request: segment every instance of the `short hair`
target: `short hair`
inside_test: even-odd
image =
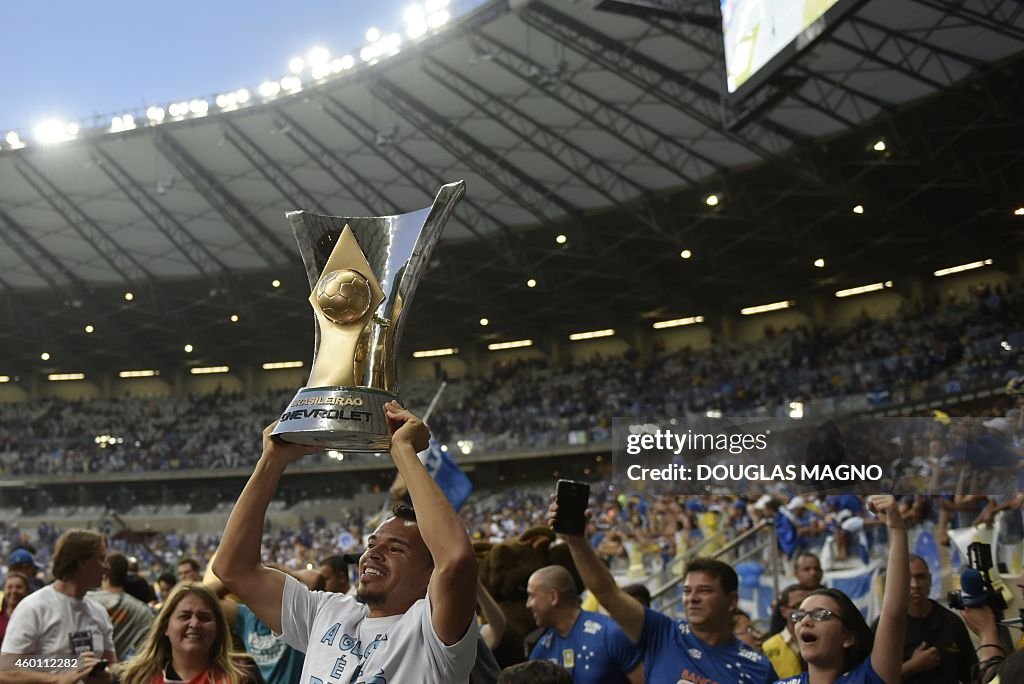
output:
[[[334,574],[348,574],[348,564],[342,555],[333,555],[322,559],[319,563],[320,566],[328,566]]]
[[[53,575],[55,579],[64,580],[71,579],[83,563],[100,552],[105,544],[105,536],[96,532],[80,529],[72,529],[63,533],[58,539],[55,545],[53,559]]]
[[[543,584],[558,594],[559,600],[571,604],[580,604],[578,589],[569,571],[563,566],[555,564],[546,566],[536,570],[533,574],[537,576]]]
[[[165,582],[173,587],[177,582],[177,577],[173,573],[169,572],[164,572],[159,575],[157,579],[157,583]]]
[[[820,560],[819,556],[812,552],[808,551],[800,551],[794,558],[794,571],[798,566],[801,558],[812,558],[818,561],[820,566]]]
[[[703,572],[712,575],[718,579],[723,589],[727,593],[737,592],[739,584],[738,575],[732,567],[726,563],[714,559],[703,557],[699,557],[692,560],[687,563],[684,571],[684,578],[691,573],[696,572]]]
[[[503,670],[498,680],[498,684],[572,684],[573,680],[569,672],[562,667],[548,660],[531,660],[508,667]]]
[[[923,564],[930,577],[931,574],[931,569],[928,563],[925,559],[918,555],[914,554],[909,554],[908,565],[914,561],[918,561]]]
[[[176,566],[179,567],[184,564],[188,564],[192,569],[198,573],[201,569],[200,563],[195,559],[191,557],[183,557],[178,560]]]
[[[108,555],[107,560],[109,567],[107,574],[107,580],[111,586],[119,588],[124,588],[127,582],[129,564],[128,560],[123,554],[114,552]]]
[[[780,593],[780,598],[779,607],[789,607],[790,597],[793,592],[802,590],[809,592],[810,590],[798,583],[787,585]]]
[[[623,592],[638,600],[640,603],[646,607],[650,607],[652,599],[650,591],[645,585],[639,583],[623,586],[622,588]]]
[[[408,522],[417,523],[416,513],[413,508],[402,504],[396,506],[392,509],[393,517],[396,517]]]

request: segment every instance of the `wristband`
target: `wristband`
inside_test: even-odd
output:
[[[982,649],[987,647],[994,648],[998,648],[1004,655],[1008,654],[1006,650],[1001,644],[988,643],[986,644],[982,644],[976,648],[976,653]]]

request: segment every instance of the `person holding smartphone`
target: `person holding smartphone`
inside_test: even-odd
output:
[[[582,533],[567,533],[563,530],[583,530],[578,510],[573,512],[575,520],[567,521],[559,514],[559,501],[549,507],[549,523],[567,543],[578,571],[584,583],[641,653],[646,681],[653,683],[684,681],[714,682],[718,684],[769,684],[778,678],[768,659],[737,639],[732,630],[732,612],[738,603],[738,576],[729,565],[713,559],[697,558],[686,565],[683,584],[685,620],[675,620],[642,604],[621,589]]]

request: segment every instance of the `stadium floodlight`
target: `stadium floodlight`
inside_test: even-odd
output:
[[[0,375],[0,383],[7,383],[11,381],[11,380],[10,376],[4,375]]]
[[[44,361],[46,361],[50,360],[51,356],[48,352],[42,352],[40,355],[40,359]]]
[[[992,264],[993,260],[990,258],[984,260],[963,264],[934,271],[933,275],[937,277],[945,276],[969,270],[980,268]]]
[[[25,147],[25,143],[21,139],[19,135],[16,131],[10,131],[5,135],[5,140],[12,149],[19,149]]]
[[[280,92],[281,88],[280,84],[275,81],[267,81],[260,84],[258,91],[261,96],[267,98],[275,96]]]
[[[157,376],[161,373],[157,370],[151,369],[146,369],[144,370],[131,370],[119,371],[118,376],[126,379],[131,378],[152,377]]]
[[[693,254],[691,250],[689,249],[685,249],[680,252],[680,257],[685,260],[692,258]]]
[[[884,152],[887,148],[886,143],[883,139],[879,139],[873,144],[872,149],[878,152]]]
[[[133,293],[129,291],[130,292],[125,292],[124,297],[125,301],[131,301],[135,298]]]
[[[149,121],[154,124],[162,123],[166,115],[164,108],[157,106],[149,106],[146,111],[146,116]]]
[[[719,419],[723,417],[722,411],[718,409],[710,409],[706,411],[705,416],[712,419]]]
[[[234,93],[224,93],[216,96],[215,101],[217,107],[223,109],[236,106],[237,100]]]
[[[231,314],[229,318],[230,322],[235,323],[237,323],[240,319],[239,315],[234,313],[232,314]]]
[[[427,22],[428,27],[435,30],[440,28],[450,20],[450,13],[445,10],[435,12],[428,15]]]
[[[375,27],[370,27],[366,32],[365,37],[367,41],[372,44],[380,40],[382,34],[379,29]]]
[[[330,65],[317,65],[312,67],[311,74],[312,79],[316,80],[320,80],[330,75],[332,70]]]
[[[864,214],[865,209],[864,209],[863,205],[858,204],[852,208],[853,213],[860,215]]]
[[[826,261],[822,258],[817,258],[813,263],[814,266],[818,268],[824,268]]]
[[[345,55],[340,59],[341,65],[342,70],[349,70],[355,66],[355,58],[351,55]]]
[[[440,349],[426,350],[414,351],[411,355],[415,358],[427,358],[454,355],[458,353],[458,348],[442,348]]]
[[[136,127],[134,117],[130,114],[126,114],[122,116],[114,116],[111,121],[110,132],[121,132],[135,129]]]
[[[835,292],[836,298],[843,298],[877,291],[893,287],[893,281],[885,281],[841,290]]]
[[[717,206],[720,202],[719,196],[715,194],[711,194],[706,197],[704,201],[707,206],[712,207]]]
[[[282,78],[280,84],[282,89],[289,92],[299,90],[301,87],[301,80],[296,75]]]
[[[702,323],[704,322],[704,316],[693,316],[684,318],[659,321],[652,324],[653,329],[663,329]]]
[[[189,102],[189,110],[192,114],[199,115],[205,115],[209,109],[209,103],[203,99],[195,99]]]
[[[184,351],[187,353],[191,353],[194,349],[194,346],[191,344],[186,344],[184,347]]]
[[[84,328],[84,332],[88,334],[92,334],[95,330],[94,326],[90,325],[86,325]]]
[[[563,234],[560,234],[556,236],[555,240],[557,244],[565,244],[567,241],[567,236]]]
[[[537,286],[537,282],[535,278],[531,278],[526,281],[527,288],[534,288]]]
[[[533,339],[525,339],[523,340],[519,340],[500,343],[494,343],[488,344],[488,350],[494,351],[517,348],[528,347],[533,345]]]
[[[315,47],[308,52],[306,60],[309,65],[313,66],[324,65],[328,64],[330,57],[330,53],[326,48],[320,47]]]
[[[1020,207],[1016,209],[1015,208],[1014,215],[1019,216],[1024,216],[1024,207]]]
[[[289,69],[292,73],[297,74],[302,72],[305,67],[305,61],[300,57],[293,57],[289,62]]]
[[[279,288],[281,285],[281,281],[278,279],[274,279],[271,284],[274,289]]]
[[[399,52],[401,48],[402,39],[400,34],[394,33],[380,40],[380,49],[382,53],[386,53],[393,56]]]
[[[244,104],[248,102],[250,98],[250,94],[249,89],[243,88],[238,90],[234,93],[236,100],[239,105]]]
[[[194,367],[190,369],[190,373],[195,375],[212,374],[220,374],[229,372],[229,366],[210,366],[208,367]]]
[[[485,317],[479,319],[479,323],[481,326],[485,326],[489,325],[489,319]]]
[[[49,381],[57,382],[60,381],[68,381],[85,380],[85,373],[62,373],[60,374],[50,374],[47,376]]]
[[[283,362],[268,362],[262,364],[262,370],[273,370],[295,368],[300,368],[304,366],[304,361],[285,361]]]
[[[33,130],[33,136],[38,143],[51,144],[63,142],[73,139],[79,133],[79,126],[74,123],[66,124],[57,120],[48,120],[40,123]]]
[[[781,301],[767,304],[744,308],[740,310],[741,315],[752,315],[790,308],[796,303],[791,300],[787,301]]]
[[[570,341],[580,341],[598,338],[614,336],[616,330],[612,329],[604,329],[600,330],[590,331],[570,334],[568,337]]]

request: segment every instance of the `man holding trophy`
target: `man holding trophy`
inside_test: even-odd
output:
[[[464,588],[476,585],[477,569],[473,549],[459,517],[416,455],[427,447],[430,432],[424,423],[398,403],[395,359],[402,323],[417,282],[452,208],[465,191],[462,182],[443,187],[431,209],[391,217],[342,219],[294,212],[289,215],[310,279],[317,330],[315,358],[308,385],[299,392],[278,421],[264,431],[262,456],[230,515],[213,569],[225,585],[291,646],[306,653],[302,682],[343,681],[364,684],[391,682],[467,682],[476,658],[475,593]],[[312,592],[294,578],[262,565],[260,547],[265,514],[285,468],[303,456],[332,447],[352,452],[377,452],[388,449],[409,490],[414,509],[399,508],[372,533],[359,563],[358,601],[347,595]]]

